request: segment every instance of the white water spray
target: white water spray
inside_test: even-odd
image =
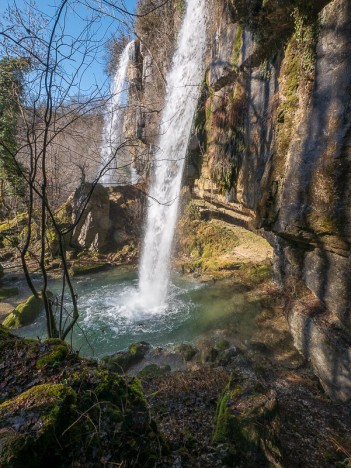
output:
[[[163,304],[166,298],[168,287],[170,271],[170,257],[177,216],[183,171],[192,122],[199,96],[204,72],[204,55],[206,47],[206,0],[188,0],[186,14],[179,34],[177,48],[174,55],[171,69],[167,78],[167,89],[165,107],[162,114],[160,136],[153,168],[153,180],[151,185],[146,230],[140,266],[140,277],[139,284],[140,294],[139,301],[146,307],[150,308],[157,307]]]
[[[104,119],[103,137],[102,137],[103,143],[101,149],[101,158],[100,171],[103,170],[103,174],[101,178],[101,183],[107,186],[122,183],[130,183],[131,159],[129,154],[126,148],[121,147],[125,141],[123,133],[123,116],[126,98],[126,92],[125,87],[129,63],[133,58],[133,54],[135,47],[134,41],[130,41],[125,48],[120,57],[119,66],[113,78],[112,91],[112,98],[108,101],[107,112]],[[114,157],[115,153],[118,156]]]

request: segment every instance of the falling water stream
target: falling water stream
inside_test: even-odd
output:
[[[153,179],[149,193],[150,197],[144,241],[139,273],[140,277],[139,284],[140,293],[139,300],[146,308],[156,308],[162,306],[165,302],[169,285],[170,271],[169,263],[172,244],[176,224],[181,184],[187,148],[193,119],[196,108],[204,73],[204,56],[206,45],[206,0],[188,0],[186,12],[179,35],[177,46],[170,71],[167,77],[167,88],[165,105],[162,115],[159,142],[153,165]]]
[[[217,333],[219,329],[245,340],[251,336],[255,328],[255,318],[261,307],[255,301],[249,301],[240,290],[234,288],[232,284],[202,284],[193,279],[170,276],[170,255],[176,222],[183,170],[191,127],[203,77],[203,66],[206,43],[206,0],[188,0],[187,9],[179,36],[178,44],[167,80],[167,93],[165,107],[162,115],[159,148],[155,156],[146,231],[140,267],[139,280],[135,272],[116,269],[86,277],[74,279],[74,286],[78,296],[80,317],[72,337],[74,347],[86,355],[94,354],[100,357],[127,347],[130,343],[143,340],[155,345],[163,345],[193,340],[200,336]],[[120,68],[116,76],[114,91],[115,100],[110,109],[117,109],[106,131],[106,140],[110,138],[112,130],[117,128],[116,139],[120,138],[119,121],[119,102],[129,58],[130,43],[121,56]],[[45,336],[44,310],[35,323],[19,330],[22,335],[30,337]],[[50,288],[54,294],[61,294],[61,281],[51,281]],[[110,149],[106,149],[105,160],[110,156]]]
[[[102,172],[101,183],[107,186],[122,183],[130,183],[132,176],[131,159],[127,149],[124,145],[125,141],[123,133],[123,117],[125,105],[126,95],[125,89],[129,63],[132,57],[135,46],[134,41],[130,41],[127,45],[120,56],[119,65],[113,79],[112,88],[112,98],[108,101],[107,112],[104,119],[101,153],[101,162],[99,172]]]

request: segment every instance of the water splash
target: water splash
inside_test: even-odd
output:
[[[126,82],[129,63],[134,60],[135,42],[132,41],[127,44],[120,57],[119,66],[114,76],[112,86],[112,97],[109,101],[107,111],[104,120],[103,134],[102,138],[103,142],[101,149],[101,158],[100,171],[103,170],[103,174],[100,180],[102,184],[107,186],[126,183],[130,183],[132,177],[131,158],[127,147],[123,147],[125,140],[123,132],[123,123],[124,111],[126,104]],[[116,153],[117,157],[113,158]]]
[[[150,205],[148,211],[145,236],[140,266],[140,278],[139,282],[140,296],[146,307],[158,306],[164,303],[167,294],[170,272],[170,256],[176,223],[183,170],[191,127],[199,96],[204,73],[204,55],[206,47],[206,0],[188,0],[185,17],[179,34],[177,46],[170,71],[167,78],[167,89],[165,106],[161,119],[161,128],[158,146],[153,165],[153,179],[150,190]]]

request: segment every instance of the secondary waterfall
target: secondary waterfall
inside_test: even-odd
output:
[[[120,183],[131,183],[131,158],[127,147],[123,147],[123,143],[125,143],[125,139],[123,135],[123,119],[124,109],[126,102],[126,91],[125,87],[129,64],[131,59],[133,59],[133,54],[135,45],[133,40],[127,44],[120,57],[119,66],[114,76],[112,86],[112,97],[108,102],[107,111],[104,119],[104,123],[102,139],[100,172],[103,169],[103,174],[101,178],[101,183],[107,186]]]
[[[156,307],[164,303],[168,287],[170,271],[170,257],[177,217],[183,171],[193,118],[199,96],[204,73],[204,55],[206,47],[206,0],[188,0],[186,12],[179,35],[177,46],[173,59],[171,69],[167,77],[167,88],[165,105],[162,115],[158,147],[153,164],[153,177],[151,186],[145,236],[140,266],[140,277],[139,281],[140,301],[147,307]]]

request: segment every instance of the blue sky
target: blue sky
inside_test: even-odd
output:
[[[104,43],[112,36],[118,36],[122,30],[127,31],[126,22],[132,23],[133,17],[124,17],[114,10],[106,8],[106,14],[100,15],[91,8],[78,3],[77,0],[68,1],[69,7],[65,28],[65,32],[70,40],[77,38],[84,28],[88,20],[94,17],[93,25],[91,28],[91,36],[97,45],[96,49],[89,60],[88,66],[84,67],[84,72],[80,77],[82,88],[87,91],[97,84],[106,88],[106,76],[104,69],[106,64]],[[59,0],[36,0],[37,9],[39,10],[48,18],[52,17],[58,6],[62,2]],[[131,12],[135,12],[137,0],[115,0],[115,4],[123,4]],[[13,4],[13,0],[0,0],[0,17],[2,17],[8,6]],[[63,66],[68,72],[73,70],[75,65],[80,59],[77,54],[76,60],[66,61]],[[80,0],[87,2],[90,6],[94,7],[101,3],[101,0]],[[22,9],[25,2],[30,0],[16,0],[17,6]],[[128,30],[132,32],[132,28]]]

